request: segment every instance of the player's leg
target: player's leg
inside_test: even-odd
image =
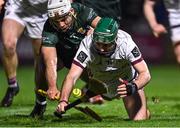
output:
[[[36,62],[38,59],[40,52],[41,43],[41,39],[30,39],[32,40],[32,44],[34,56],[34,65],[36,68]]]
[[[31,39],[33,49],[34,57],[35,76],[35,104],[33,109],[31,113],[30,114],[31,117],[35,117],[39,118],[43,117],[43,115],[45,111],[47,104],[46,97],[39,94],[37,92],[38,89],[42,89],[42,90],[46,91],[48,87],[45,76],[45,66],[42,54],[40,53],[41,41],[42,35],[42,31],[44,23],[46,20],[46,18],[40,22],[35,23],[30,21],[27,23],[26,28],[26,32],[25,34],[29,36]]]
[[[180,27],[174,27],[176,28],[172,28],[171,31],[171,38],[173,45],[174,54],[179,65],[180,63]]]
[[[28,34],[31,38],[32,44],[34,56],[34,60],[35,74],[35,104],[33,109],[31,113],[30,114],[31,117],[42,118],[46,109],[47,104],[46,97],[39,94],[37,92],[38,89],[43,89],[41,90],[47,91],[48,87],[45,75],[45,66],[43,58],[43,56],[40,51],[41,43],[41,37],[42,29],[44,22],[40,22],[42,23],[34,24],[34,23],[31,25],[29,26],[28,24],[27,31]]]
[[[2,28],[2,32],[3,50],[3,57],[2,55],[3,63],[4,67],[8,82],[9,86],[5,96],[2,101],[1,104],[2,106],[7,107],[11,105],[13,100],[13,98],[19,91],[18,83],[16,77],[16,72],[18,64],[17,54],[16,52],[16,48],[17,42],[24,29],[24,26],[20,23],[13,19],[5,18],[3,21]]]
[[[37,92],[38,89],[43,89],[41,90],[47,91],[48,87],[45,74],[45,69],[46,71],[44,61],[42,53],[41,52],[39,56],[37,56],[37,57],[35,69],[35,84],[36,82],[35,92],[36,96],[35,103],[34,107],[31,113],[30,114],[31,117],[35,117],[39,118],[43,117],[43,115],[45,111],[47,104],[46,97],[39,94]],[[59,71],[60,70],[64,67],[62,62],[61,59],[58,58],[57,70]]]
[[[180,66],[180,40],[178,43],[177,41],[175,45],[174,46],[174,51],[176,58],[177,61]]]
[[[171,12],[169,12],[169,23],[171,27],[170,28],[170,37],[172,41],[173,45],[173,48],[176,59],[179,65],[180,63],[180,25],[179,27],[180,23],[180,15],[179,10],[175,10]]]
[[[134,94],[135,95],[128,96],[124,98],[123,99],[124,104],[130,120],[145,120],[150,118],[150,113],[148,109],[147,108],[147,103],[145,95],[144,90],[139,90],[138,93]]]
[[[42,90],[46,91],[48,87],[45,76],[45,66],[44,61],[41,53],[38,57],[37,55],[36,61],[35,72],[35,86],[36,84],[35,91],[35,104],[33,109],[31,113],[30,114],[31,117],[35,117],[39,118],[43,117],[43,115],[46,109],[47,104],[46,97],[39,94],[37,92],[38,89],[42,89]]]

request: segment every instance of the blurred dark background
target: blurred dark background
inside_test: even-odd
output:
[[[144,58],[148,64],[163,64],[176,63],[173,53],[171,42],[169,38],[168,39],[168,34],[162,36],[158,38],[155,38],[152,33],[150,28],[145,18],[144,19],[143,8],[143,4],[144,0],[74,0],[74,2],[79,2],[93,8],[100,16],[105,17],[111,17],[115,19],[119,22],[120,26],[121,29],[124,30],[130,34],[133,38],[133,39],[139,47],[142,53]],[[30,42],[27,37],[23,36],[22,36],[18,44],[17,49],[19,57],[19,63],[22,64],[33,64],[33,56],[32,47]],[[158,21],[166,25],[167,26],[168,25],[167,18],[167,14],[161,1],[159,1],[156,5],[155,10]],[[0,39],[0,55],[2,55],[2,47],[1,36]],[[0,23],[1,25],[3,14],[1,12]],[[2,61],[0,64],[2,65]]]

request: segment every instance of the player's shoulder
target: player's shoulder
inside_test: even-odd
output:
[[[51,24],[49,19],[47,19],[45,23],[43,28],[43,32],[47,32],[54,33],[57,31],[52,25],[53,24]]]
[[[73,2],[72,4],[71,2],[72,7],[75,11],[76,13],[80,14],[84,14],[92,12],[93,12],[95,11],[91,8],[87,6],[77,2]]]
[[[130,38],[131,40],[131,35],[124,31],[120,29],[119,29],[117,34],[117,38],[118,42],[127,42]]]
[[[83,39],[81,43],[85,48],[89,49],[91,47],[93,35],[91,34],[84,37],[86,38]]]
[[[77,2],[72,2],[74,3],[71,3],[72,8],[77,12],[81,12],[81,9],[82,11],[85,7],[86,6],[82,4]]]

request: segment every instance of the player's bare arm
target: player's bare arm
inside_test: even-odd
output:
[[[118,90],[117,88],[118,93],[122,98],[135,93],[140,89],[141,89],[150,81],[151,77],[147,66],[144,60],[134,65],[134,67],[138,73],[138,76],[133,82],[129,83],[121,79],[121,78],[119,79],[122,84],[118,86]]]
[[[101,18],[101,17],[98,16],[92,21],[91,25],[94,29],[97,25],[97,24]]]
[[[66,77],[63,83],[62,88],[60,102],[57,108],[57,111],[62,112],[64,111],[64,107],[66,106],[71,92],[73,87],[73,84],[74,86],[77,80],[80,76],[82,74],[83,70],[82,68],[74,64],[72,64],[71,69],[70,68],[69,72]]]
[[[0,0],[0,12],[1,14],[2,7],[4,3],[4,0]]]
[[[46,77],[48,84],[48,91],[47,89],[48,98],[52,100],[55,100],[55,97],[59,97],[60,93],[57,88],[57,82],[56,84],[57,78],[57,71],[56,73],[57,67],[57,56],[55,47],[42,47],[42,53],[43,55],[46,68]]]
[[[151,0],[145,0],[144,5],[144,13],[147,20],[152,30],[155,37],[159,37],[160,34],[167,33],[167,31],[165,27],[161,24],[158,23],[156,19],[155,12],[154,14],[154,9],[155,1]]]
[[[97,16],[92,22],[91,25],[92,27],[88,30],[87,35],[91,35],[89,34],[93,33],[93,31],[97,24],[101,18],[102,17]]]
[[[138,75],[134,82],[135,84],[136,82],[136,84],[138,88],[138,89],[142,89],[150,80],[151,78],[150,73],[148,69],[147,65],[144,60],[134,65],[134,67],[138,73]]]

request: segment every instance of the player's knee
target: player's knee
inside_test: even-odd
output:
[[[178,56],[176,56],[176,58],[179,65],[180,63],[180,55]]]
[[[146,120],[150,119],[150,112],[147,108],[147,110],[143,111],[140,112],[131,118],[130,119],[135,121]]]
[[[10,39],[6,41],[5,41],[3,45],[3,48],[5,56],[13,56],[16,52],[16,41],[11,39]]]

